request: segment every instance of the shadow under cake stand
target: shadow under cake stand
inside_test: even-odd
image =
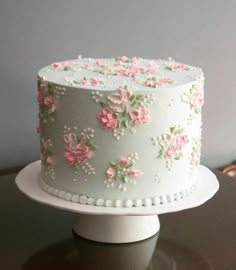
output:
[[[179,211],[201,205],[212,197],[217,191],[219,187],[219,184],[216,177],[209,169],[204,166],[200,165],[198,180],[198,186],[195,192],[181,200],[170,203],[161,204],[153,206],[133,207],[128,208],[122,207],[105,207],[80,204],[60,199],[49,194],[42,190],[38,182],[38,176],[41,169],[41,164],[39,160],[30,164],[20,171],[16,178],[16,183],[19,189],[26,195],[37,202],[61,209],[76,213],[78,214],[73,229],[75,233],[87,239],[99,242],[112,243],[126,243],[140,241],[148,238],[159,232],[160,226],[158,215],[161,214]]]

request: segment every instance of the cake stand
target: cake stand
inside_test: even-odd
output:
[[[178,211],[195,207],[201,205],[212,197],[217,191],[219,187],[219,184],[214,174],[207,168],[201,165],[199,170],[198,189],[190,196],[178,201],[171,203],[162,204],[154,206],[134,207],[127,208],[123,207],[119,208],[115,207],[103,207],[79,204],[63,200],[47,193],[41,189],[38,183],[38,176],[41,170],[40,161],[37,161],[30,164],[20,171],[16,178],[16,183],[19,189],[26,195],[37,202],[68,211],[77,213],[77,217],[73,229],[75,233],[87,239],[99,242],[110,243],[125,243],[134,242],[146,239],[159,232],[160,226],[158,215]]]

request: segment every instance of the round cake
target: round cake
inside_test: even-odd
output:
[[[41,147],[41,172],[39,176],[39,184],[46,192],[65,200],[83,204],[111,207],[137,207],[171,203],[191,195],[198,188],[198,176],[201,147],[201,109],[204,100],[203,93],[204,76],[202,70],[191,66],[176,62],[170,58],[163,60],[153,60],[138,58],[121,57],[105,59],[83,58],[79,55],[79,59],[55,63],[43,68],[39,71],[38,78],[39,127]]]

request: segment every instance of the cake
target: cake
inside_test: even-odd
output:
[[[41,172],[39,176],[39,183],[42,189],[52,195],[67,201],[76,203],[107,207],[142,207],[176,202],[192,195],[198,189],[198,178],[201,149],[201,131],[202,121],[201,110],[204,99],[203,93],[204,77],[201,69],[177,62],[170,58],[163,60],[151,60],[147,59],[122,57],[102,59],[83,58],[79,55],[78,59],[54,63],[41,69],[38,74],[39,127],[41,150]]]

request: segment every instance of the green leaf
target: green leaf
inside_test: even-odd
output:
[[[117,165],[116,162],[110,162],[110,165],[115,166]]]
[[[180,128],[179,129],[175,129],[174,133],[172,134],[176,135],[180,134],[185,130]]]
[[[136,106],[138,102],[136,99],[134,99],[131,104],[132,107]]]
[[[129,99],[130,102],[131,100],[131,102],[135,99],[135,95],[131,95]]]
[[[122,126],[125,128],[128,128],[128,120],[123,120],[122,122]]]
[[[122,122],[123,122],[121,118],[117,118],[118,126],[118,128],[121,128],[123,124]]]
[[[175,131],[175,127],[171,127],[170,129],[171,133],[174,133]]]
[[[126,110],[122,112],[121,115],[122,117],[126,117],[128,114],[128,112]]]
[[[100,103],[101,107],[106,107],[106,103],[102,101],[98,102]]]
[[[95,151],[96,150],[96,146],[95,145],[91,145],[90,148],[90,150]]]
[[[80,165],[76,162],[75,161],[74,165],[77,170],[81,169],[80,168]]]
[[[142,101],[143,101],[144,97],[143,95],[137,95],[136,98],[137,100]]]
[[[121,180],[122,178],[122,181],[126,183],[127,181],[128,183],[128,177],[126,175],[122,175]]]
[[[126,168],[128,169],[132,167],[134,165],[133,162],[130,162],[127,166]]]

